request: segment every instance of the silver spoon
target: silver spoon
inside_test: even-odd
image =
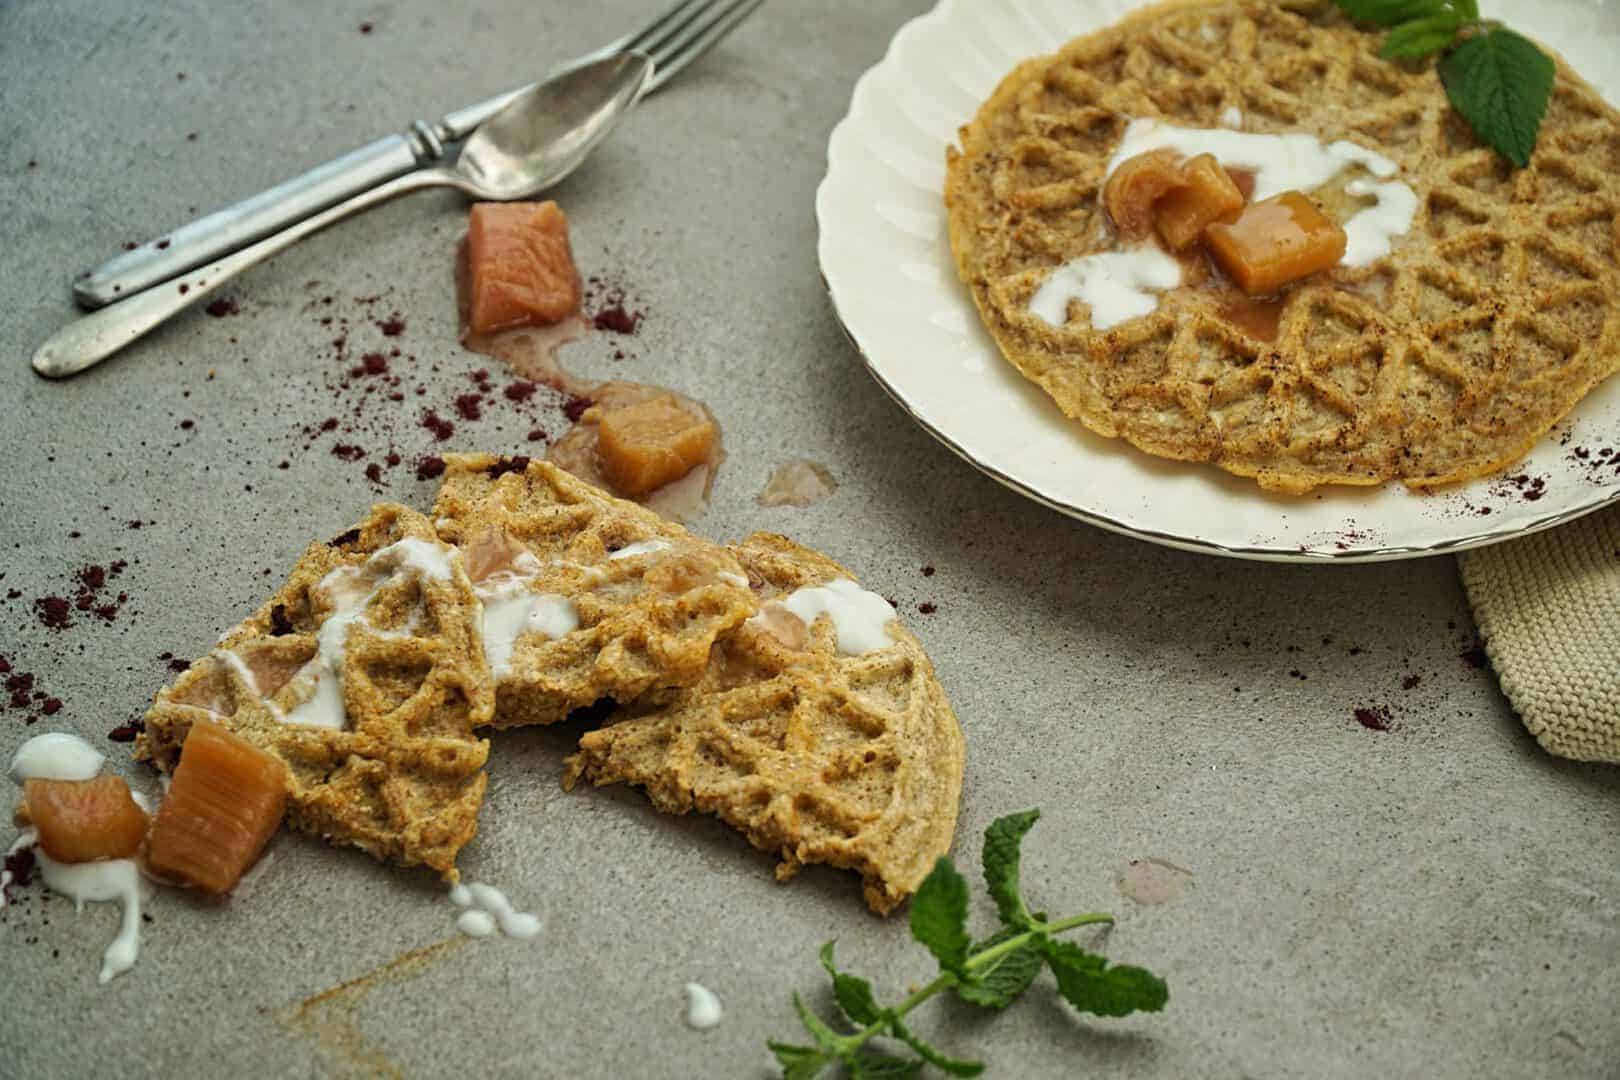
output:
[[[177,313],[193,305],[238,275],[309,235],[343,219],[404,194],[434,187],[454,187],[476,201],[512,201],[532,196],[569,176],[637,101],[655,65],[642,53],[631,51],[563,73],[517,96],[470,135],[453,167],[425,169],[401,177],[341,203],[231,255],[76,320],[53,335],[34,354],[31,365],[41,375],[56,379],[83,371],[135,341]]]

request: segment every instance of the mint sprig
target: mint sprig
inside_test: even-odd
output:
[[[961,1000],[989,1009],[1004,1009],[1018,999],[1045,966],[1053,972],[1061,996],[1077,1010],[1101,1016],[1123,1016],[1135,1011],[1160,1011],[1169,1000],[1164,980],[1139,967],[1115,964],[1055,935],[1081,926],[1113,923],[1110,914],[1089,913],[1055,921],[1031,912],[1021,892],[1021,841],[1040,815],[1034,810],[999,818],[985,833],[983,873],[1003,927],[974,944],[967,930],[968,884],[948,858],[940,858],[911,901],[912,936],[933,955],[941,971],[935,979],[893,1006],[880,1006],[870,981],[838,968],[832,941],[819,953],[841,1013],[853,1030],[840,1031],[810,1009],[796,992],[792,1002],[813,1044],[808,1046],[771,1041],[767,1045],[789,1080],[808,1080],[835,1066],[856,1080],[915,1077],[927,1066],[957,1077],[978,1076],[986,1067],[981,1062],[951,1058],[919,1038],[902,1019],[935,994],[952,989]],[[868,1045],[878,1037],[896,1040],[916,1056],[905,1056]]]
[[[1452,105],[1480,138],[1517,167],[1527,166],[1550,98],[1556,70],[1553,60],[1532,42],[1502,25],[1498,20],[1481,20],[1476,0],[1334,0],[1351,19],[1389,28],[1379,54],[1387,59],[1416,60],[1440,53],[1439,74]]]

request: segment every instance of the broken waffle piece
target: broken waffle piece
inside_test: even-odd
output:
[[[613,497],[545,461],[487,455],[445,455],[446,471],[432,514],[440,539],[460,546],[482,606],[483,640],[496,686],[495,727],[550,723],[606,697],[625,702],[651,690],[689,685],[703,677],[715,639],[741,625],[757,608],[746,578],[734,555],[641,507]]]
[[[229,891],[256,860],[281,823],[287,800],[286,768],[278,758],[210,720],[194,720],[184,742],[184,753],[154,822],[147,854],[147,868],[157,877],[217,895]]]
[[[437,539],[427,518],[398,505],[380,504],[361,525],[326,543],[312,543],[278,593],[156,697],[135,755],[172,773],[193,723],[210,720],[284,762],[289,826],[403,865],[427,865],[454,882],[456,853],[476,834],[478,811],[485,791],[488,744],[472,734],[493,715],[494,695],[481,642],[482,607],[467,577],[460,553]]]
[[[802,864],[823,863],[860,873],[868,905],[881,914],[892,910],[910,896],[950,845],[958,810],[965,754],[961,730],[924,650],[883,598],[862,589],[838,563],[782,537],[761,532],[730,549],[745,568],[761,602],[760,613],[719,641],[697,686],[648,697],[618,712],[609,724],[582,737],[578,752],[569,759],[564,785],[624,782],[643,787],[658,808],[668,813],[711,812],[743,832],[754,846],[779,855],[778,877],[786,881]]]
[[[148,824],[147,814],[135,802],[125,781],[116,776],[100,776],[87,780],[29,779],[24,783],[26,815],[31,825],[38,830],[40,846],[46,855],[60,863],[78,863],[129,857],[138,850],[146,835]]]

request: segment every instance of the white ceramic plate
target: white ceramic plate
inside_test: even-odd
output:
[[[1177,547],[1245,558],[1291,561],[1363,561],[1415,557],[1488,544],[1558,524],[1620,500],[1620,461],[1595,464],[1603,449],[1620,456],[1620,375],[1600,387],[1524,461],[1499,477],[1428,495],[1415,495],[1396,482],[1373,491],[1329,488],[1302,498],[1274,496],[1214,468],[1157,460],[1120,442],[1102,439],[1065,420],[1053,402],[1003,361],[953,271],[942,204],[945,147],[1014,64],[1117,20],[1137,4],[1119,0],[946,0],[900,29],[883,60],[860,78],[848,114],[829,139],[828,171],[817,193],[820,265],[838,317],[879,383],[926,429],[983,472],[1055,510],[1108,529]],[[1620,69],[1611,62],[1620,33],[1620,12],[1598,0],[1541,0],[1485,7],[1557,49],[1611,101],[1620,100]]]

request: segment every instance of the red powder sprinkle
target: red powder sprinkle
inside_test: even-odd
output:
[[[935,568],[931,565],[926,565],[921,568],[922,575],[926,577],[932,577],[936,572]]]
[[[49,629],[62,629],[71,625],[70,606],[69,601],[64,598],[56,596],[45,596],[35,599],[34,606],[37,614],[43,624]]]
[[[334,417],[329,417],[322,421],[319,430],[325,432],[332,431],[338,427],[339,421]]]
[[[294,627],[286,612],[285,604],[277,604],[272,607],[270,616],[272,636],[284,636],[293,632]]]
[[[536,428],[529,431],[527,435],[527,441],[532,442],[543,441],[547,439],[547,434],[544,429]]]
[[[186,295],[190,290],[189,284],[181,283],[178,287],[178,293],[181,295]],[[159,247],[167,247],[167,242],[159,244]]]
[[[195,421],[191,419],[185,419],[180,422],[179,427],[182,430],[192,430],[195,426]]]
[[[54,715],[60,711],[63,707],[63,703],[59,698],[51,697],[47,697],[41,705],[41,712],[47,716]]]
[[[382,484],[382,468],[380,464],[373,462],[366,467],[365,474],[368,480],[375,484]]]
[[[106,569],[97,565],[87,565],[76,572],[77,579],[87,588],[93,590],[98,590],[105,584],[107,573]]]
[[[390,451],[387,455],[385,460],[388,467],[395,467],[401,464],[402,458],[398,452],[394,451]]]
[[[352,528],[339,534],[328,541],[328,545],[332,547],[341,547],[353,543],[358,540],[360,536],[360,532],[359,528]]]
[[[536,383],[525,380],[518,380],[505,387],[503,393],[506,399],[516,402],[528,401],[534,394],[538,388]]]
[[[485,471],[493,479],[497,478],[508,473],[521,473],[527,469],[531,459],[526,456],[503,457],[498,459],[494,464],[486,467]]]
[[[923,614],[932,614],[938,611],[937,606],[934,602],[923,602],[918,605],[919,612]]]
[[[126,743],[133,742],[144,730],[144,720],[137,717],[113,729],[108,733],[107,738],[115,742]]]
[[[191,666],[190,662],[182,658],[176,657],[168,661],[167,666],[170,671],[177,673],[182,673],[188,670]]]
[[[351,372],[355,374],[361,374],[373,376],[387,373],[389,369],[388,358],[379,352],[371,352],[362,356],[360,365]]]
[[[400,335],[406,328],[406,322],[396,314],[388,319],[376,321],[375,325],[384,336],[392,337]]]
[[[1476,645],[1459,654],[1461,659],[1476,669],[1482,670],[1488,667],[1489,659],[1482,645]]]
[[[454,432],[454,424],[438,416],[435,410],[429,409],[424,414],[420,425],[431,431],[437,441],[444,441],[450,438]]]
[[[442,458],[434,456],[424,456],[417,461],[416,474],[418,480],[427,480],[437,478],[445,472],[446,464]]]
[[[1371,706],[1354,708],[1354,717],[1359,724],[1367,729],[1377,731],[1389,731],[1392,720],[1392,714],[1388,706]]]
[[[621,301],[598,311],[595,315],[593,321],[597,329],[623,334],[634,334],[642,317],[642,312],[628,312]]]
[[[480,407],[482,399],[479,394],[472,393],[456,396],[454,404],[458,413],[464,420],[475,421],[481,419],[481,411]]]
[[[210,302],[205,308],[208,315],[217,318],[237,315],[240,309],[236,301],[230,298],[220,298]]]
[[[564,412],[570,422],[577,423],[585,411],[590,408],[593,403],[591,399],[580,396],[571,396],[564,406]]]
[[[332,455],[346,461],[357,461],[366,456],[366,451],[361,447],[350,444],[336,444],[330,449]]]
[[[28,846],[6,855],[4,859],[4,870],[10,873],[11,877],[8,889],[15,887],[26,887],[31,883],[36,864],[35,853],[33,846]]]
[[[358,27],[360,34],[371,34],[374,28],[373,24],[369,22],[361,22]]]
[[[1422,676],[1415,674],[1410,674],[1403,678],[1401,686],[1403,690],[1411,690],[1419,686],[1422,680]]]
[[[154,246],[159,250],[166,250],[170,245],[170,241],[167,239],[162,239],[157,241]],[[182,292],[184,292],[185,288],[182,288]]]

